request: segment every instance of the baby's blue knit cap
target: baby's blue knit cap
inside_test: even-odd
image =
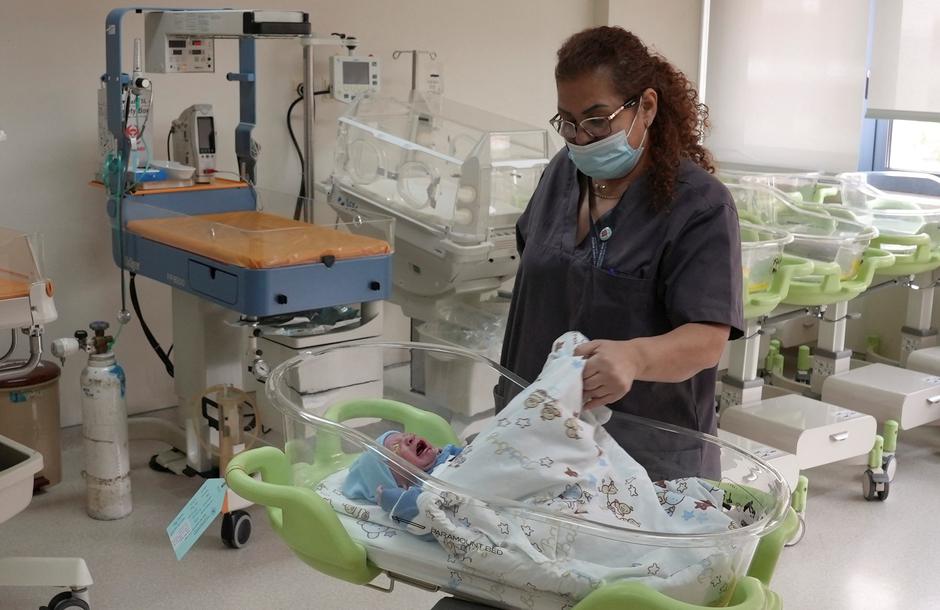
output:
[[[376,489],[380,485],[387,489],[397,488],[398,484],[395,480],[390,469],[383,458],[376,453],[367,449],[362,452],[349,468],[348,474],[343,486],[343,494],[350,499],[364,499],[376,504]],[[384,441],[397,431],[389,431],[377,437],[376,442],[384,447]]]

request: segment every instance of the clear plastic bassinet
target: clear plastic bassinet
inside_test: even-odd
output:
[[[740,222],[742,261],[742,270],[744,278],[744,287],[747,295],[767,291],[771,284],[774,273],[782,258],[785,246],[793,242],[793,236],[786,232],[770,227],[763,227],[745,222]]]
[[[830,214],[835,213],[876,228],[879,234],[871,245],[895,256],[894,264],[877,269],[879,275],[905,276],[934,270],[940,266],[940,179],[930,174],[888,171],[884,172],[856,172],[844,173],[834,177],[815,174],[752,174],[737,176],[737,182],[744,184],[758,184],[771,187],[783,193],[802,209]]]
[[[858,221],[851,212],[836,206],[825,206],[821,204],[797,205],[784,192],[772,187],[743,180],[739,184],[726,184],[734,198],[741,220],[760,226],[776,228],[791,234],[794,239],[785,249],[790,254],[815,261],[822,264],[837,264],[840,270],[842,280],[854,277],[859,270],[865,250],[878,235],[877,229]]]
[[[461,544],[505,562],[518,552],[521,564],[550,555],[563,575],[621,574],[623,578],[598,578],[591,581],[594,594],[634,580],[651,608],[672,608],[673,599],[694,604],[761,608],[765,605],[738,605],[755,583],[748,575],[770,577],[786,527],[777,527],[793,518],[788,508],[789,492],[780,474],[756,457],[714,437],[616,412],[606,426],[630,455],[645,467],[651,480],[675,493],[682,480],[701,482],[716,489],[727,523],[714,531],[680,534],[606,525],[521,502],[491,497],[485,489],[459,489],[432,477],[375,442],[377,436],[391,429],[414,433],[436,446],[468,442],[448,423],[451,418],[447,383],[425,383],[425,390],[414,388],[419,378],[459,374],[499,380],[501,391],[514,396],[526,385],[520,379],[480,355],[454,347],[412,343],[383,343],[336,346],[290,359],[272,372],[266,390],[270,400],[284,416],[284,453],[270,447],[237,456],[226,475],[235,491],[267,506],[275,528],[301,558],[320,571],[363,585],[381,573],[501,607],[593,607],[575,596],[536,588],[514,568],[496,575],[484,564],[461,561]],[[342,484],[350,466],[363,452],[372,454],[403,480],[429,494],[458,496],[499,516],[508,529],[517,527],[544,533],[537,552],[527,553],[481,535],[471,540],[447,540],[421,535],[396,518],[394,523],[379,506],[344,496]],[[482,408],[494,412],[495,401],[488,392],[477,392]],[[664,511],[670,507],[669,492],[658,500]],[[752,561],[759,544],[772,548]],[[300,504],[317,517],[298,517]],[[241,475],[260,473],[266,483],[234,474]],[[672,566],[669,574],[656,572],[660,564]],[[575,493],[597,494],[602,491],[585,487]],[[304,500],[287,502],[291,493]]]

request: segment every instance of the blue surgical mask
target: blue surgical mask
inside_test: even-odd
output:
[[[636,114],[628,132],[621,130],[602,139],[586,145],[567,143],[569,157],[579,170],[584,174],[594,179],[607,180],[619,178],[625,176],[635,168],[644,149],[643,145],[646,137],[645,131],[639,147],[634,148],[629,144],[628,136],[636,122]]]

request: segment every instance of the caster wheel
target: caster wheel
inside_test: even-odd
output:
[[[148,463],[149,468],[154,471],[167,474],[175,474],[169,469],[164,467],[157,461],[158,455],[154,454],[150,459]]]
[[[798,527],[796,532],[791,540],[785,543],[785,547],[791,547],[795,546],[800,543],[804,536],[806,531],[806,525],[804,517],[802,514],[798,514]]]
[[[863,476],[862,482],[863,490],[863,497],[868,501],[874,500],[876,496],[876,486],[873,478],[873,474],[871,470],[866,470]]]
[[[223,541],[228,547],[238,549],[242,548],[246,546],[250,537],[252,529],[252,523],[250,514],[241,510],[237,510],[226,514],[223,517],[221,535]]]
[[[71,592],[67,591],[55,595],[42,610],[90,610],[88,603],[81,599],[72,596]]]
[[[890,490],[889,482],[885,482],[883,485],[883,490],[877,492],[877,498],[879,501],[883,501],[887,499],[889,494],[889,488]]]
[[[889,482],[894,480],[894,479],[897,468],[897,461],[896,456],[892,455],[886,457],[883,462],[883,469],[888,477]]]

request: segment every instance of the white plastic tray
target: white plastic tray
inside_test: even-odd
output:
[[[43,468],[43,459],[41,454],[6,437],[0,435],[0,523],[3,523],[26,508],[30,502],[32,497],[34,476]]]

